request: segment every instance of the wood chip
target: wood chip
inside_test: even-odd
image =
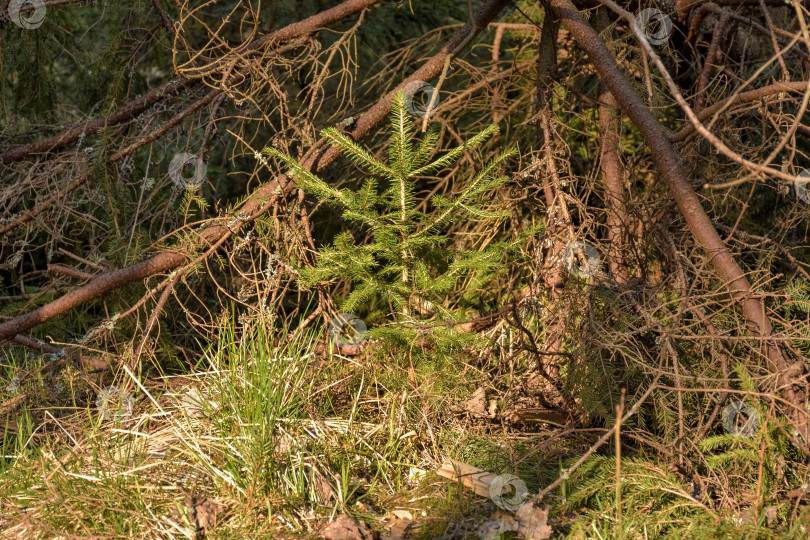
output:
[[[466,464],[448,458],[437,471],[437,474],[442,477],[457,481],[460,480],[464,486],[471,490],[480,496],[489,498],[491,483],[499,476]]]

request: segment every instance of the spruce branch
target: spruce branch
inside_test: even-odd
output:
[[[336,129],[328,128],[321,132],[322,136],[349,158],[360,169],[369,174],[358,189],[338,189],[325,183],[278,150],[270,148],[264,150],[289,168],[301,188],[322,201],[342,207],[344,219],[365,224],[366,241],[358,245],[354,237],[346,233],[337,234],[331,246],[320,248],[316,267],[299,269],[300,283],[306,286],[349,280],[354,286],[342,303],[342,310],[353,311],[379,298],[381,305],[390,305],[407,323],[419,316],[453,319],[454,315],[446,305],[447,295],[466,282],[473,281],[479,286],[494,275],[492,271],[509,251],[509,245],[496,243],[480,249],[460,249],[453,246],[444,228],[453,220],[497,221],[509,215],[507,211],[490,209],[491,193],[509,181],[509,177],[495,175],[517,151],[510,149],[490,160],[466,183],[461,185],[452,199],[435,194],[429,198],[433,210],[417,211],[420,176],[449,167],[467,151],[480,146],[499,130],[498,125],[490,125],[464,143],[426,164],[437,151],[438,131],[431,128],[417,143],[412,120],[407,113],[404,92],[398,92],[394,97],[390,121],[388,163],[383,163],[370,152]]]

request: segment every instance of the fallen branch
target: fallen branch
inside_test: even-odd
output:
[[[554,16],[561,19],[577,42],[589,56],[601,79],[610,90],[622,110],[639,130],[652,153],[653,158],[673,197],[697,242],[705,251],[718,275],[727,285],[733,298],[738,302],[750,331],[762,340],[771,373],[777,375],[779,384],[787,400],[801,410],[803,406],[802,399],[793,391],[793,379],[786,374],[790,367],[777,344],[768,339],[773,335],[773,328],[760,299],[753,290],[749,281],[723,242],[703,208],[681,164],[679,156],[664,127],[659,123],[632,88],[603,41],[569,0],[549,0]],[[806,437],[810,435],[808,415],[793,409],[792,414],[797,426]]]
[[[0,341],[8,340],[77,306],[108,294],[113,291],[151,276],[175,269],[189,259],[191,255],[176,249],[166,249],[148,259],[121,269],[98,276],[87,284],[35,310],[0,324]],[[394,95],[412,81],[432,79],[440,73],[446,56],[456,49],[475,28],[483,29],[511,0],[491,0],[477,12],[472,23],[469,22],[452,35],[442,49],[405,80],[383,97],[370,109],[358,119],[353,130],[347,133],[354,141],[369,134],[389,113]],[[253,192],[245,201],[231,221],[241,224],[253,221],[274,205],[279,199],[294,187],[295,181],[283,174]],[[231,226],[219,223],[207,226],[196,232],[196,244],[208,247],[232,235],[236,231]],[[313,172],[319,172],[339,157],[339,149],[324,144],[325,148],[319,155],[311,155],[303,160],[302,165]],[[353,6],[358,10],[377,2],[372,0],[352,0],[337,7]],[[322,21],[324,13],[314,17]],[[318,148],[323,144],[322,140],[314,146]],[[290,26],[299,26],[308,20]]]
[[[716,103],[700,111],[697,117],[702,122],[725,111],[732,106],[744,103],[756,102],[772,95],[781,93],[794,92],[798,93],[806,91],[810,82],[806,81],[800,81],[796,82],[784,82],[776,83],[756,89],[745,92],[738,93],[722,101]],[[670,140],[674,142],[681,142],[696,131],[695,126],[690,123],[671,136]]]
[[[124,148],[114,153],[107,159],[107,163],[114,163],[132,154],[140,148],[160,138],[186,118],[206,106],[224,93],[223,89],[214,89],[185,109],[177,114],[157,129]],[[91,177],[91,170],[83,173],[62,189],[57,194],[38,204],[0,227],[0,235],[4,234],[13,229],[30,221],[35,217],[54,205],[72,191],[85,184]],[[306,41],[306,36],[301,37],[275,51],[277,55],[296,49]],[[228,85],[237,85],[245,79],[250,69],[245,68],[228,81]]]
[[[187,79],[170,81],[142,95],[123,106],[108,117],[93,120],[89,119],[48,138],[13,148],[0,154],[0,164],[4,165],[21,160],[31,155],[45,153],[56,150],[75,142],[81,137],[86,137],[102,129],[121,124],[129,120],[165,98],[176,94],[194,84],[197,81]]]
[[[120,124],[132,118],[166,97],[176,94],[199,81],[191,78],[169,82],[142,95],[118,109],[115,113],[105,118],[85,121],[54,136],[28,144],[17,147],[0,154],[0,164],[6,164],[20,160],[30,155],[56,150],[102,129]],[[311,33],[321,28],[365,9],[379,2],[381,0],[349,0],[301,21],[289,25],[251,42],[240,53],[258,50],[263,47],[296,38],[302,35]]]

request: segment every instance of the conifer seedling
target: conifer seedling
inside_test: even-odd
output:
[[[432,126],[419,141],[415,140],[412,121],[405,107],[405,94],[400,91],[394,99],[390,121],[389,160],[384,164],[345,134],[332,127],[322,130],[321,135],[348,157],[366,174],[359,190],[339,189],[329,185],[280,150],[268,147],[263,151],[283,163],[300,188],[318,199],[341,209],[343,218],[360,226],[367,234],[364,243],[357,243],[347,231],[338,234],[331,245],[320,249],[316,267],[298,269],[302,286],[333,283],[339,280],[351,280],[352,290],[340,307],[342,312],[359,313],[374,299],[396,311],[390,314],[398,323],[414,322],[427,315],[446,321],[454,321],[454,314],[446,307],[447,294],[473,274],[486,275],[503,260],[504,252],[521,240],[509,243],[494,243],[485,248],[459,249],[447,236],[447,225],[458,220],[499,220],[509,215],[507,211],[490,209],[493,191],[510,179],[497,174],[508,160],[517,153],[516,149],[508,149],[490,161],[452,199],[436,194],[430,197],[424,211],[417,210],[416,185],[420,178],[451,166],[465,151],[479,146],[499,130],[498,125],[490,125],[462,145],[429,162],[438,141],[438,128]]]

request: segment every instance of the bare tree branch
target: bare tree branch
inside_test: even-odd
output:
[[[14,318],[0,324],[0,340],[8,340],[77,306],[153,275],[169,271],[179,266],[189,259],[190,255],[179,250],[165,250],[141,262],[97,277],[87,284],[31,312]],[[474,18],[452,35],[441,50],[364,114],[358,118],[354,129],[348,133],[355,141],[369,134],[389,114],[394,94],[412,81],[433,79],[440,73],[447,55],[468,39],[470,32],[481,32],[511,0],[492,0],[479,10]],[[196,243],[204,247],[209,247],[234,233],[242,224],[254,220],[274,205],[276,201],[294,187],[295,182],[283,173],[276,180],[269,182],[251,194],[228,224],[217,223],[203,228],[196,233]],[[318,154],[303,158],[303,166],[314,172],[321,171],[339,156],[339,149],[318,143],[315,148],[324,147]],[[352,0],[338,6],[343,14],[349,5],[357,11],[379,0]],[[294,36],[294,32],[287,29],[284,40]],[[319,21],[324,21],[324,12],[314,17]],[[297,27],[311,18],[286,28]],[[282,30],[270,35],[280,34]]]
[[[751,332],[762,340],[770,371],[778,376],[779,384],[787,400],[798,407],[803,406],[793,389],[793,381],[787,373],[791,368],[777,344],[767,339],[775,333],[760,298],[753,290],[745,274],[725,245],[703,209],[680,162],[680,157],[665,131],[632,88],[603,41],[569,0],[549,0],[554,16],[560,19],[580,46],[586,51],[604,83],[615,97],[622,110],[637,127],[650,148],[657,166],[692,233],[701,247],[705,250],[717,274],[724,280],[731,294],[741,307],[743,315]],[[802,414],[793,409],[794,418],[803,433],[808,434],[807,413]]]

